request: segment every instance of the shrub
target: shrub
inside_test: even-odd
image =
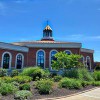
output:
[[[34,81],[36,78],[37,77],[42,78],[45,72],[44,71],[44,70],[39,67],[31,67],[29,68],[25,68],[21,74],[22,75],[24,75],[32,77]]]
[[[81,81],[82,86],[85,87],[92,84],[92,82],[86,81]]]
[[[31,77],[27,76],[16,76],[12,78],[13,80],[14,81],[15,81],[19,83],[26,83],[31,81],[33,79]]]
[[[17,91],[18,89],[14,84],[10,83],[2,83],[0,86],[0,93],[3,95],[11,94]]]
[[[100,86],[100,81],[95,81],[91,84],[94,86]]]
[[[98,65],[95,67],[95,71],[96,70],[100,71],[100,65]]]
[[[8,76],[7,75],[7,70],[5,69],[0,68],[0,77]]]
[[[75,79],[64,78],[59,82],[59,86],[65,88],[74,89],[78,89],[82,88],[81,82],[80,81]]]
[[[48,79],[49,80],[41,80],[36,82],[35,85],[37,89],[38,89],[40,94],[49,94],[52,90],[53,82],[52,81]]]
[[[51,72],[50,75],[51,79],[52,78],[55,76],[57,76],[57,72]]]
[[[58,75],[57,76],[53,76],[55,77],[53,78],[55,82],[59,82],[62,78],[62,76]]]
[[[11,75],[12,77],[17,76],[18,76],[19,73],[18,70],[12,70]]]
[[[73,69],[65,71],[64,76],[71,78],[74,78],[87,81],[93,81],[94,80],[92,76],[88,71],[86,68],[79,68],[77,69]]]
[[[3,77],[2,76],[2,80],[3,80],[7,83],[13,82],[13,79],[11,77],[7,76]]]
[[[50,72],[47,68],[46,70],[45,68],[43,78],[46,78],[50,77]]]
[[[17,100],[28,100],[32,97],[32,93],[30,91],[24,90],[19,90],[21,91],[17,91],[14,96],[14,99]]]
[[[96,81],[100,81],[100,71],[95,71],[93,74],[93,76]]]
[[[30,90],[30,84],[28,83],[23,83],[25,84],[21,84],[19,87],[20,90]]]

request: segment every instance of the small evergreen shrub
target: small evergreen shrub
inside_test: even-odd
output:
[[[26,83],[31,81],[33,79],[31,77],[27,76],[16,76],[12,78],[12,80],[17,82],[20,83]]]
[[[95,81],[91,84],[94,86],[100,86],[100,81]]]
[[[23,83],[25,84],[21,84],[19,87],[20,90],[30,90],[30,84],[28,83]]]
[[[28,67],[30,68],[25,68],[20,75],[24,75],[32,77],[34,81],[36,78],[37,77],[39,77],[39,79],[43,77],[44,73],[45,73],[44,70],[39,67]]]
[[[78,89],[82,88],[81,81],[74,79],[64,78],[59,82],[59,86],[63,88],[74,89]]]
[[[0,68],[0,77],[8,76],[7,75],[7,70],[5,69]]]
[[[53,76],[55,77],[53,78],[55,82],[59,82],[62,78],[62,76],[58,75],[57,76]]]
[[[17,100],[30,100],[31,96],[32,98],[32,93],[30,91],[24,90],[19,90],[21,91],[17,91],[14,96],[14,99]]]
[[[96,81],[100,81],[100,71],[95,71],[93,74],[93,76]]]
[[[12,94],[18,90],[18,89],[14,84],[10,83],[2,83],[0,86],[0,93],[3,95]]]
[[[17,76],[18,76],[19,72],[17,69],[13,69],[15,70],[12,70],[11,75],[12,77]]]
[[[52,91],[53,81],[49,80],[50,79],[46,80],[45,79],[43,80],[37,81],[35,84],[36,88],[38,89],[40,94],[48,94]]]

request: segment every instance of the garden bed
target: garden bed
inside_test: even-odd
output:
[[[94,86],[92,86],[90,85],[81,89],[76,89],[78,90],[74,89],[70,89],[72,90],[63,88],[58,88],[56,84],[58,83],[55,83],[52,93],[44,95],[40,95],[37,89],[35,89],[34,85],[31,90],[33,95],[32,96],[31,100],[43,99],[47,98],[51,98],[58,97],[71,95],[75,93],[82,92],[86,90],[88,90],[96,87]],[[14,100],[14,96],[12,95],[8,95],[6,96],[2,96],[2,98],[0,100]],[[32,85],[34,83],[32,81],[30,84]],[[31,83],[32,83],[32,84],[31,84]]]

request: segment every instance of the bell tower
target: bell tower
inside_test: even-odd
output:
[[[44,28],[43,33],[43,39],[42,37],[41,41],[54,41],[52,35],[52,30],[50,26],[48,24],[48,20],[47,22],[47,26]]]

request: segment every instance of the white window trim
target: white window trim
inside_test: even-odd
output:
[[[90,67],[89,65],[90,68],[89,69],[91,70],[91,60],[90,56],[89,56],[86,56],[86,65],[87,67],[87,63],[88,57],[89,57],[90,63]]]
[[[66,50],[63,52],[69,51],[70,53],[71,54],[72,54],[71,50]]]
[[[85,58],[82,54],[82,58],[84,58],[82,60],[84,66],[85,64]]]
[[[46,55],[45,51],[43,49],[39,49],[36,53],[36,66],[38,66],[37,63],[37,59],[38,53],[39,51],[43,51],[44,53],[44,70],[45,68],[45,67]]]
[[[9,54],[10,57],[9,62],[9,68],[7,69],[11,69],[12,58],[12,54],[9,52],[4,52],[2,55],[2,57],[1,68],[3,68],[3,60],[4,56],[6,53]]]
[[[22,56],[22,67],[20,68],[23,68],[24,64],[24,55],[22,53],[18,53],[16,56],[15,63],[15,68],[17,68],[17,56],[20,55]]]
[[[50,70],[52,70],[51,63],[51,52],[54,51],[59,52],[55,49],[52,49],[49,53],[49,66]]]

